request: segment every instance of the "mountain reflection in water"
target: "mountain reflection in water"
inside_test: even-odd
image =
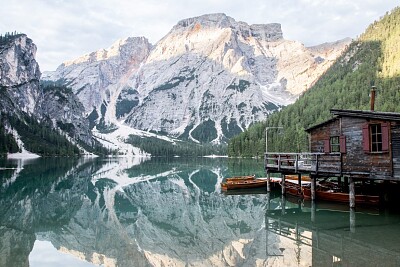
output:
[[[100,159],[56,159],[39,159],[27,162],[17,161],[1,161],[0,216],[0,266],[65,266],[69,263],[75,266],[285,266],[353,266],[400,265],[400,249],[398,242],[400,235],[400,217],[396,214],[381,214],[377,211],[349,213],[344,205],[341,212],[308,203],[293,203],[274,193],[268,195],[261,190],[248,194],[227,195],[220,192],[220,183],[225,177],[248,174],[263,176],[263,162],[253,160],[207,159],[120,158]]]

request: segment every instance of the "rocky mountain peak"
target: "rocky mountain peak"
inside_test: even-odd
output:
[[[283,34],[281,28],[281,24],[277,23],[263,24],[256,24],[250,25],[244,22],[238,22],[232,18],[223,13],[217,13],[213,14],[209,14],[182,20],[177,23],[168,35],[175,33],[179,34],[186,31],[193,33],[198,32],[205,29],[223,29],[227,28],[237,33],[238,33],[246,38],[253,37],[260,40],[269,41],[275,41],[283,38]]]
[[[196,17],[195,17],[184,19],[180,21],[173,27],[172,31],[183,29],[187,30],[188,29],[197,29],[201,27],[210,28],[226,28],[230,27],[237,22],[232,18],[223,13],[216,13],[214,14],[208,14]]]
[[[39,66],[35,59],[37,48],[33,41],[24,34],[19,34],[9,38],[11,39],[0,46],[0,62],[1,66],[0,71],[0,84],[3,86],[13,86],[31,81],[32,80],[39,80],[41,75]]]
[[[109,48],[105,49],[101,49],[84,55],[76,59],[64,62],[59,68],[67,67],[71,65],[78,65],[84,63],[90,63],[107,60],[118,57],[127,58],[131,57],[137,54],[138,50],[141,50],[143,46],[151,46],[147,38],[143,37],[127,37],[129,38],[120,39],[113,43]]]
[[[47,87],[40,83],[41,73],[37,62],[35,56],[37,49],[33,41],[24,34],[9,34],[0,37],[0,116],[3,112],[19,120],[19,118],[28,115],[26,118],[32,118],[34,121],[42,123],[44,128],[53,126],[55,128],[67,134],[73,141],[90,147],[94,145],[88,123],[84,115],[84,110],[82,105],[76,96],[69,90],[61,86],[56,86],[55,82],[49,83]],[[23,136],[25,140],[35,140],[34,133],[32,136],[26,135],[26,131],[15,128],[13,134],[14,138],[19,138],[19,136]],[[13,127],[10,122],[6,120],[7,131]],[[24,145],[21,140],[18,148],[24,151]],[[30,122],[20,122],[26,125],[27,129],[31,127]]]
[[[0,45],[0,86],[6,89],[10,97],[11,101],[25,112],[30,113],[34,111],[35,104],[40,93],[39,86],[39,82],[41,75],[38,63],[35,59],[37,48],[33,41],[24,34],[17,34],[15,35],[10,35],[7,37],[2,37],[2,41]]]
[[[70,86],[83,104],[86,112],[88,114],[95,110],[96,117],[104,117],[104,111],[111,101],[113,107],[121,91],[125,86],[129,78],[136,73],[139,68],[141,63],[145,61],[151,50],[152,46],[145,37],[129,37],[117,41],[107,49],[103,49],[90,53],[71,61],[62,63],[55,72],[44,72],[43,79],[54,81],[65,80],[70,82]],[[111,107],[111,111],[107,108],[107,116],[112,120],[115,116],[115,109]]]
[[[282,39],[283,39],[283,33],[281,28],[281,24],[277,23],[271,23],[269,24],[256,24],[250,25],[250,32],[252,37],[265,41],[276,41]]]

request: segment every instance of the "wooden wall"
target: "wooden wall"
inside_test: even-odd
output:
[[[340,123],[339,118],[311,131],[310,136],[310,143],[311,147],[310,148],[312,153],[318,153],[325,152],[324,149],[324,141],[329,139],[331,135],[332,136],[339,136],[340,134]]]
[[[324,152],[324,142],[332,136],[345,136],[346,142],[346,153],[342,153],[338,160],[341,160],[341,168],[338,168],[338,173],[344,175],[350,175],[357,178],[382,179],[396,179],[400,180],[400,125],[394,122],[391,123],[391,133],[389,137],[393,136],[392,148],[389,148],[389,152],[384,152],[374,153],[364,152],[363,145],[363,134],[362,129],[365,124],[385,123],[387,121],[379,120],[368,120],[365,118],[342,117],[335,120],[331,121],[320,127],[312,130],[310,133],[310,148],[312,153],[320,152]],[[392,149],[395,160],[392,162]],[[392,171],[395,170],[395,175]]]
[[[363,142],[362,129],[367,121],[366,119],[362,118],[342,117],[342,132],[346,137],[346,143],[347,153],[343,154],[343,173],[367,173],[366,178],[377,179],[390,179],[392,175],[392,164],[390,151],[382,153],[368,153],[363,151]],[[369,120],[368,123],[372,124],[379,123],[383,123],[386,121],[376,120]]]
[[[391,128],[392,145],[393,165],[394,177],[398,179],[400,179],[400,123],[392,123]]]

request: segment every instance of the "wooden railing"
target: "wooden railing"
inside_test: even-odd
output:
[[[341,158],[340,154],[311,153],[269,153],[271,152],[265,154],[265,167],[267,171],[278,171],[276,172],[284,171],[298,173],[304,172],[315,173],[324,173],[341,174]]]

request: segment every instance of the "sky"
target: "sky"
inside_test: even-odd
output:
[[[42,72],[56,69],[62,62],[74,59],[82,55],[104,48],[108,48],[118,39],[129,37],[144,36],[153,44],[166,35],[177,22],[183,19],[213,13],[224,13],[238,21],[243,21],[249,24],[281,23],[284,37],[288,40],[297,40],[308,46],[334,41],[348,37],[355,38],[361,34],[369,24],[378,19],[398,5],[396,0],[253,0],[101,0],[0,0],[0,33],[17,31],[27,34],[38,47],[36,57]]]

